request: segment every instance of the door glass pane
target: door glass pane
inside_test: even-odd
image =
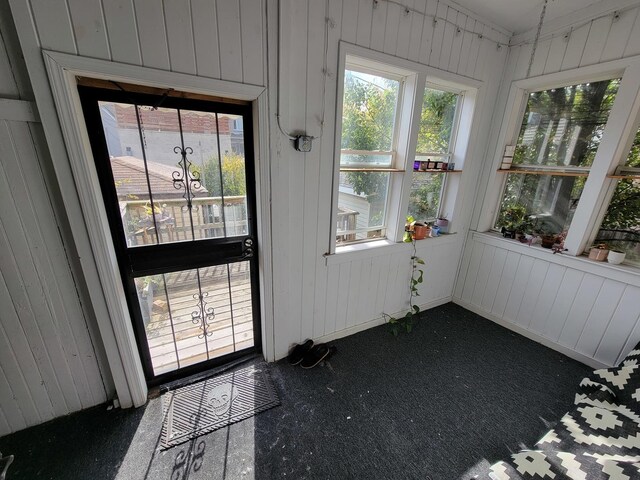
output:
[[[592,164],[620,83],[620,78],[602,81],[568,86],[530,93],[522,123],[512,164],[519,165],[588,166]]]
[[[337,243],[376,238],[382,238],[386,237],[385,219],[388,187],[391,173],[379,172],[341,172],[338,201],[337,230]]]
[[[136,278],[135,282],[152,364],[154,376],[254,346],[250,268],[249,261],[228,264]]]
[[[245,166],[244,138],[242,116],[183,110],[107,102],[99,102],[100,110],[127,243],[131,247],[144,245],[244,235],[248,235]]]

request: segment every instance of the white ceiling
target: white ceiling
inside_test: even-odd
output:
[[[521,33],[537,27],[542,9],[544,0],[451,0],[457,4],[506,30],[515,34]],[[600,3],[600,0],[548,0],[545,18],[545,22],[571,14],[596,3]]]

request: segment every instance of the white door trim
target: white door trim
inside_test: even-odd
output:
[[[115,343],[104,341],[118,396],[122,399],[130,398],[132,402],[120,402],[125,406],[141,406],[147,402],[147,387],[119,272],[114,248],[94,162],[86,160],[93,158],[77,89],[77,76],[174,89],[189,92],[252,101],[254,105],[255,152],[257,173],[268,171],[268,146],[264,135],[259,134],[265,127],[259,128],[258,120],[266,118],[264,95],[264,87],[212,79],[43,50],[44,59],[58,116],[50,121],[59,121],[82,210],[82,218],[70,219],[75,228],[86,228],[91,244],[95,262],[84,263],[82,269],[92,269],[92,275],[85,276],[99,279],[99,285],[88,285],[94,295],[101,294],[108,309],[108,318],[97,317],[101,335],[114,336]],[[263,254],[261,258],[261,312],[263,351],[267,359],[274,359],[273,344],[268,340],[273,329],[273,311],[266,307],[271,305],[271,256]],[[259,223],[258,239],[261,252],[271,252],[270,223],[270,210],[262,207],[269,202],[270,184],[257,174],[256,186]],[[43,124],[48,120],[43,113]]]

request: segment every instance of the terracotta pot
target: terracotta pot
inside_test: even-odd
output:
[[[430,227],[424,225],[420,225],[416,224],[414,226],[413,234],[413,238],[416,240],[420,240],[426,238],[430,233]]]
[[[548,249],[552,248],[552,247],[556,241],[556,236],[548,235],[543,235],[541,238],[541,246]]]
[[[595,248],[591,248],[589,254],[588,258],[597,261],[603,261],[607,259],[610,250],[597,248],[593,247]]]

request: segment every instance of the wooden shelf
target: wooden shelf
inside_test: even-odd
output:
[[[413,170],[413,172],[418,173],[422,172],[425,173],[462,173],[462,170],[450,170],[432,169],[429,169],[425,170]]]
[[[538,175],[557,176],[578,177],[584,177],[588,176],[588,172],[573,172],[551,171],[528,170],[510,169],[498,169],[497,172],[500,173],[508,173],[521,174]]]
[[[616,179],[640,179],[640,175],[607,175],[607,178]]]

